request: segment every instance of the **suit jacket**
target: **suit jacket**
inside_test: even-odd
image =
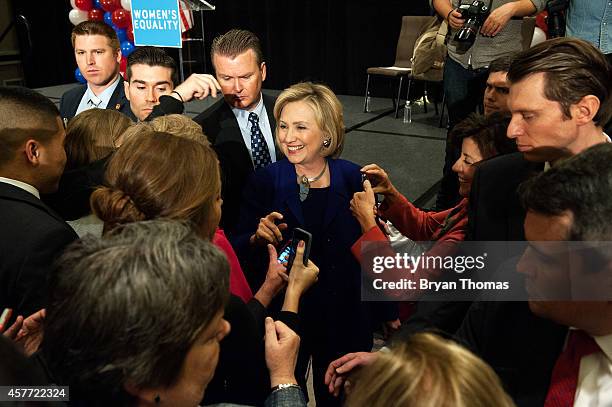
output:
[[[249,176],[254,173],[254,169],[250,154],[245,144],[236,118],[231,107],[222,99],[192,119],[202,126],[204,133],[210,141],[218,156],[222,172],[222,194],[223,200],[221,226],[227,234],[231,236],[240,213],[240,206],[243,188]],[[273,109],[276,98],[263,95],[263,99],[273,133],[276,126],[276,122],[273,116]],[[282,152],[275,145],[277,161],[283,157]]]
[[[0,263],[0,308],[14,308],[13,316],[22,315],[27,316],[47,305],[47,279],[55,260],[69,243],[77,239],[77,235],[60,217],[32,194],[12,185],[0,183]]]
[[[60,102],[60,114],[62,118],[68,120],[74,117],[75,115],[81,100],[87,89],[87,84],[83,84],[66,91],[62,96]],[[117,110],[134,120],[134,116],[131,110],[129,102],[124,93],[124,81],[120,74],[119,78],[119,82],[108,103],[106,109]]]
[[[338,357],[347,352],[370,350],[372,342],[371,327],[374,317],[372,303],[361,302],[361,274],[359,264],[349,250],[361,234],[360,226],[350,212],[349,203],[354,193],[362,189],[360,167],[353,163],[338,159],[328,159],[331,181],[327,204],[324,210],[322,231],[320,235],[313,235],[311,258],[320,270],[318,281],[302,298],[300,314],[304,328],[303,348],[318,349],[328,357]],[[252,286],[258,286],[264,278],[268,262],[268,254],[265,246],[253,248],[249,243],[249,238],[256,230],[259,219],[273,211],[284,214],[283,222],[288,225],[285,235],[296,227],[304,227],[305,221],[300,200],[294,165],[284,159],[254,173],[245,187],[244,202],[239,223],[232,242],[242,262],[253,266],[258,275],[251,275]],[[380,319],[394,319],[398,315],[382,315]],[[375,309],[383,314],[388,308]]]
[[[553,368],[562,350],[567,334],[568,328],[543,318],[538,317],[531,312],[526,302],[474,302],[457,333],[457,338],[488,363],[500,377],[505,389],[519,407],[542,407],[549,387]]]
[[[525,214],[517,194],[517,188],[522,182],[543,169],[543,164],[530,162],[524,159],[522,153],[513,153],[492,158],[480,164],[475,173],[472,183],[469,201],[468,224],[467,240],[478,241],[520,241],[525,240],[523,225]]]

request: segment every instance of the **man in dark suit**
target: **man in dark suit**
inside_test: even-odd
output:
[[[60,103],[61,118],[68,120],[83,111],[93,108],[114,109],[130,116],[129,101],[125,98],[123,80],[119,72],[121,57],[121,53],[119,41],[115,32],[112,28],[103,22],[91,21],[85,21],[74,27],[71,38],[77,64],[80,71],[87,83],[69,90],[63,94]]]
[[[253,33],[245,30],[232,30],[214,39],[211,49],[211,57],[215,70],[216,77],[225,98],[194,118],[202,127],[205,134],[218,154],[223,176],[223,204],[221,224],[230,234],[238,219],[243,188],[249,175],[255,171],[283,157],[281,151],[275,147],[274,134],[276,123],[273,114],[275,99],[261,93],[262,83],[266,77],[266,65],[264,61],[259,40]]]
[[[520,189],[521,201],[526,208],[525,231],[529,244],[518,263],[517,270],[525,275],[528,302],[517,303],[511,308],[505,303],[475,303],[458,332],[459,337],[494,368],[519,406],[547,406],[596,405],[611,405],[612,399],[609,390],[612,383],[612,297],[610,289],[612,251],[608,243],[600,244],[612,239],[612,225],[609,220],[612,215],[612,168],[609,164],[612,159],[612,144],[602,143],[568,159],[524,183]],[[567,355],[572,353],[576,356],[572,366]],[[569,390],[565,388],[571,381],[574,385]]]
[[[47,296],[47,278],[55,259],[69,243],[77,238],[75,232],[55,213],[40,201],[40,194],[56,191],[66,160],[64,146],[65,130],[57,108],[51,101],[36,92],[23,88],[0,88],[0,225],[0,309],[13,308],[14,316],[21,315],[27,316],[46,306]]]

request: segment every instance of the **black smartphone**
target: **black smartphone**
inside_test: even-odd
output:
[[[283,246],[278,257],[279,263],[284,264],[286,263],[287,270],[290,271],[297,252],[297,247],[300,240],[304,241],[305,245],[303,260],[304,267],[308,262],[311,246],[312,234],[300,228],[295,228],[292,232],[291,236]]]

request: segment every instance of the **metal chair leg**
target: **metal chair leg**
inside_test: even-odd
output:
[[[402,85],[403,83],[403,78],[401,75],[399,78],[399,83],[396,100],[397,103],[395,103],[395,118],[399,117],[398,116],[400,102]],[[409,83],[410,85],[410,80]]]
[[[367,99],[369,91],[370,74],[368,74],[367,77],[365,94],[364,101],[364,107],[363,112],[366,113],[367,111]]]
[[[446,96],[444,92],[443,94],[442,105],[440,117],[439,122],[439,127],[441,128],[443,127],[442,124],[444,116],[445,108],[445,103]]]

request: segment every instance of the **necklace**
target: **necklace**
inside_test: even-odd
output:
[[[298,175],[299,185],[299,197],[301,202],[305,201],[308,196],[310,188],[310,184],[320,179],[324,174],[327,168],[327,160],[325,160],[325,164],[323,170],[316,176],[312,178],[309,178],[305,175]]]

